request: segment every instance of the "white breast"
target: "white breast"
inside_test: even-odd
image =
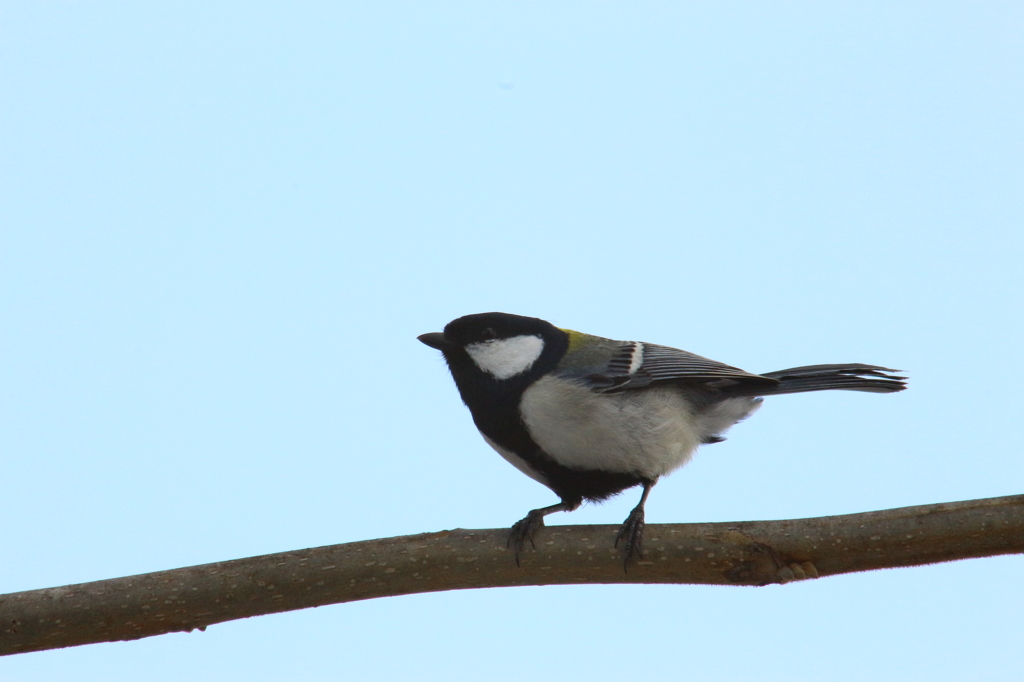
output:
[[[495,339],[466,345],[466,351],[479,369],[499,379],[508,379],[530,369],[543,352],[544,342],[540,336],[532,335],[522,335],[504,339]]]
[[[537,444],[560,464],[573,468],[637,474],[653,480],[685,464],[702,441],[702,425],[679,390],[670,386],[657,386],[614,394],[597,394],[581,384],[544,376],[524,392],[520,409],[526,427]]]

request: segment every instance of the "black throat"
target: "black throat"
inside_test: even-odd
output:
[[[477,428],[492,441],[524,457],[532,451],[539,449],[527,432],[519,412],[520,400],[526,389],[541,377],[554,370],[558,363],[568,350],[569,335],[558,328],[552,328],[540,334],[544,344],[541,354],[526,372],[504,379],[498,379],[479,368],[462,347],[447,351],[444,355],[463,401],[470,410]]]

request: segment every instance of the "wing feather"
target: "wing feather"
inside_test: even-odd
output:
[[[777,379],[758,375],[685,351],[661,345],[630,342],[620,346],[608,363],[605,371],[587,377],[595,391],[612,392],[641,388],[656,382],[686,382],[707,384],[711,387],[718,386],[732,386],[740,383],[772,386],[779,383]]]

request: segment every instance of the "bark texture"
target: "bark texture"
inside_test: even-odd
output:
[[[205,627],[230,620],[337,603],[414,593],[490,587],[567,584],[662,583],[760,586],[803,578],[1024,552],[1024,495],[810,519],[696,524],[651,524],[645,529],[645,557],[623,570],[621,554],[613,548],[618,526],[560,526],[543,529],[536,536],[536,551],[528,547],[518,568],[506,546],[507,530],[455,530],[321,547],[81,584],[0,595],[0,655],[138,638]]]

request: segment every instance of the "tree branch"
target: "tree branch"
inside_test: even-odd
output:
[[[820,576],[1024,552],[1024,495],[819,518],[755,522],[648,525],[645,532],[645,557],[624,572],[620,553],[613,548],[618,526],[552,526],[537,533],[537,550],[527,549],[518,568],[506,547],[507,530],[456,530],[343,544],[0,596],[0,655],[138,638],[179,631],[187,631],[234,619],[371,598],[447,590],[509,586],[568,584],[648,583],[759,585],[786,582],[801,574],[801,566]]]

